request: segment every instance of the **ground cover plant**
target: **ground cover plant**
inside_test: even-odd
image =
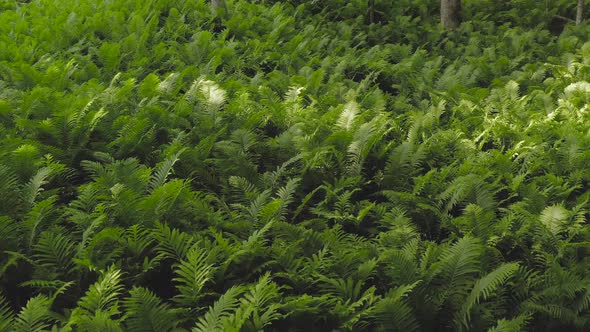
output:
[[[590,235],[588,224],[590,165],[590,27],[555,18],[574,17],[575,1],[464,1],[464,23],[455,31],[446,31],[438,25],[438,1],[374,1],[373,23],[367,21],[367,1],[231,1],[215,13],[204,0],[35,0],[28,2],[0,0],[0,331],[581,331],[590,329]]]

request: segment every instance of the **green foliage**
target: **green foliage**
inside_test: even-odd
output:
[[[451,33],[440,28],[437,1],[374,1],[370,23],[368,0],[288,1],[226,1],[226,7],[213,13],[210,1],[104,1],[75,0],[0,1],[0,331],[457,331],[590,330],[590,294],[588,210],[589,154],[590,31],[585,23],[575,27],[562,18],[574,17],[575,1],[463,1],[463,25]]]
[[[73,327],[84,330],[93,330],[98,329],[112,331],[121,331],[120,326],[115,317],[120,313],[119,308],[119,298],[122,293],[124,288],[121,282],[121,272],[113,267],[106,271],[105,270],[97,282],[90,286],[89,290],[85,294],[78,302],[78,306],[72,313],[66,326],[69,330]]]
[[[172,279],[180,285],[177,286],[179,294],[176,298],[177,302],[185,306],[192,307],[196,307],[201,297],[203,296],[202,291],[205,285],[209,280],[213,272],[213,264],[207,264],[207,252],[204,250],[194,246],[186,253],[186,259],[177,264],[175,272],[179,277]]]
[[[2,297],[0,297],[0,331],[5,332],[6,332],[10,331],[12,323],[13,323],[13,315],[11,310],[5,299]]]
[[[47,330],[51,326],[52,316],[49,310],[52,301],[47,297],[43,295],[39,295],[30,299],[14,319],[13,326],[12,325],[13,330],[18,332],[31,331],[39,332]]]
[[[126,329],[132,331],[140,331],[144,332],[151,331],[155,332],[160,331],[173,331],[178,322],[175,311],[149,290],[141,287],[135,287],[129,291],[130,296],[122,301],[126,312],[125,323]]]

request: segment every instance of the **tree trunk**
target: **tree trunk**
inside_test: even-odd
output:
[[[583,21],[584,17],[584,4],[585,6],[584,0],[578,0],[577,3],[576,21],[576,25],[578,25]]]
[[[368,18],[369,24],[371,24],[375,23],[375,4],[375,0],[368,0]]]
[[[216,16],[217,16],[219,10],[227,10],[226,3],[225,5],[225,0],[211,0],[211,10],[213,15]]]
[[[441,23],[445,29],[454,29],[458,28],[461,22],[461,0],[441,0]]]

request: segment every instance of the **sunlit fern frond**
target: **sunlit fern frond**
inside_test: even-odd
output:
[[[48,179],[52,173],[52,169],[48,167],[44,167],[39,169],[35,175],[25,184],[21,190],[22,196],[23,201],[27,208],[29,208],[33,206],[38,196],[43,190],[42,186],[47,183]]]
[[[200,92],[203,96],[208,106],[213,110],[217,110],[221,108],[227,99],[227,95],[226,91],[219,86],[216,82],[209,80],[204,79],[200,79],[197,83]]]
[[[354,122],[359,112],[359,104],[355,101],[350,101],[345,104],[339,118],[336,123],[338,127],[347,131],[350,131],[353,127]]]

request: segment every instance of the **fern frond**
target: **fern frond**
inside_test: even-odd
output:
[[[241,286],[234,286],[226,291],[209,309],[202,317],[200,317],[196,325],[192,330],[192,332],[214,332],[223,330],[223,321],[236,311],[240,304],[239,297],[246,290]]]
[[[541,213],[539,219],[541,222],[554,236],[561,232],[563,227],[569,218],[569,211],[561,205],[553,205],[551,206],[547,206]]]
[[[293,197],[296,191],[298,185],[301,179],[297,178],[293,178],[288,180],[287,184],[283,187],[279,188],[277,191],[277,198],[281,201],[281,205],[279,214],[282,216],[284,215],[289,204],[293,202]]]
[[[497,324],[495,327],[488,329],[488,332],[520,332],[525,330],[526,325],[531,318],[531,315],[520,315],[515,318],[509,320],[505,319],[498,320]]]
[[[113,332],[124,332],[119,322],[111,317],[111,314],[107,312],[98,311],[92,315],[86,315],[78,317],[76,321],[77,327],[74,331],[90,331]],[[66,329],[66,331],[72,331],[70,330]],[[69,326],[65,327],[69,329]]]
[[[341,278],[329,278],[319,274],[318,279],[324,282],[322,288],[322,292],[323,292],[339,297],[344,300],[354,301],[358,300],[361,293],[362,287],[365,281],[355,281],[351,276],[345,279]]]
[[[267,241],[264,237],[268,232],[273,225],[274,225],[274,221],[270,220],[272,221],[268,222],[261,228],[252,232],[248,239],[242,242],[242,251],[247,252],[251,251],[254,248],[258,246],[262,246],[266,245]]]
[[[33,206],[37,197],[43,190],[42,186],[47,183],[47,181],[53,170],[49,167],[44,167],[38,170],[38,171],[21,190],[23,202],[27,205],[27,209]]]
[[[252,220],[257,220],[263,209],[269,202],[271,195],[271,190],[266,190],[259,194],[251,201],[249,206],[246,210],[248,217]]]
[[[452,182],[444,192],[439,195],[439,199],[442,201],[446,201],[446,211],[449,212],[457,205],[466,201],[474,203],[482,207],[486,211],[494,211],[497,203],[494,196],[494,192],[491,189],[489,184],[484,181],[480,175],[476,174],[470,174],[458,177]]]
[[[167,224],[157,223],[156,228],[150,233],[158,243],[157,252],[169,258],[179,261],[185,258],[190,249],[194,243],[194,238],[190,234],[180,231],[176,228],[172,229]]]
[[[417,145],[409,142],[405,142],[392,150],[387,161],[384,171],[386,183],[393,187],[393,186],[397,187],[409,184],[408,180],[410,180],[412,175],[418,172],[423,161],[426,156],[426,150],[424,145]]]
[[[253,314],[252,321],[256,330],[263,330],[273,321],[281,317],[283,315],[277,310],[282,306],[276,302],[281,295],[279,286],[274,283],[270,278],[270,274],[267,273],[259,279],[258,283],[251,287],[248,292],[245,293],[242,302],[242,308],[249,308],[253,309]]]
[[[90,286],[89,290],[85,294],[78,303],[78,309],[87,314],[93,315],[99,312],[107,313],[113,315],[118,313],[118,307],[119,297],[123,291],[124,287],[121,282],[122,272],[113,266],[106,270],[97,282]]]
[[[229,184],[234,188],[238,189],[245,198],[247,200],[254,195],[260,194],[257,187],[247,179],[243,177],[237,176],[230,176],[228,180]]]
[[[171,174],[174,164],[178,161],[180,156],[186,149],[182,149],[165,161],[159,166],[153,174],[149,181],[148,186],[148,192],[152,192],[163,185],[166,181],[167,177]]]
[[[126,248],[131,251],[132,254],[136,256],[140,256],[145,250],[149,248],[154,241],[154,237],[151,237],[151,233],[149,229],[144,229],[141,225],[135,224],[130,227],[126,230],[124,234],[124,238],[126,243]]]
[[[38,241],[33,248],[35,262],[40,266],[53,269],[57,271],[61,271],[67,274],[73,267],[72,259],[75,253],[75,244],[68,237],[61,233],[43,232]]]
[[[101,224],[105,221],[107,216],[105,214],[101,214],[91,220],[88,225],[81,225],[85,227],[82,232],[82,238],[78,245],[76,256],[81,259],[86,258],[87,254],[87,246],[90,241]]]
[[[12,330],[13,322],[14,318],[13,313],[10,307],[3,296],[0,295],[0,332],[11,332]]]
[[[411,292],[417,286],[419,282],[413,283],[415,284],[404,285],[392,290],[381,300],[374,305],[368,312],[368,316],[375,319],[381,329],[388,331],[419,331],[420,327],[412,309],[405,301],[407,294]]]
[[[477,281],[472,289],[456,319],[457,325],[461,324],[469,329],[470,313],[474,305],[478,304],[481,298],[486,299],[492,295],[495,290],[516,272],[519,268],[519,263],[505,263],[494,270]]]
[[[19,223],[15,222],[10,217],[0,216],[0,239],[3,239],[0,243],[0,252],[3,252],[7,250],[15,250],[19,243],[21,238],[20,231]]]
[[[226,102],[227,96],[226,92],[216,83],[210,80],[200,79],[196,84],[196,85],[203,96],[204,97],[208,107],[212,110],[219,110],[223,105]]]
[[[174,310],[168,304],[163,303],[161,299],[148,289],[141,287],[134,287],[129,291],[130,296],[123,300],[126,314],[124,319],[127,330],[141,332],[156,332],[171,331],[175,329],[178,323],[178,319]]]
[[[18,205],[17,195],[18,189],[18,178],[16,174],[8,167],[0,164],[0,195],[4,198],[0,202],[0,213],[4,214],[8,214],[15,211],[15,209]]]
[[[51,301],[46,295],[39,295],[37,297],[31,298],[21,310],[15,319],[11,331],[18,332],[39,332],[46,331],[51,325],[52,320],[53,322],[52,316],[50,311]]]
[[[163,81],[158,84],[157,88],[158,92],[162,93],[163,94],[169,94],[173,92],[176,87],[178,79],[179,79],[180,75],[179,73],[170,73]]]
[[[283,163],[279,166],[273,172],[269,171],[265,172],[262,176],[262,181],[268,189],[274,190],[277,186],[282,177],[285,176],[290,166],[296,163],[302,159],[303,155],[300,153],[291,158]]]
[[[359,106],[356,101],[352,100],[345,104],[343,110],[340,115],[339,119],[337,120],[336,125],[342,129],[349,131],[351,130],[355,119],[359,111]]]
[[[175,272],[178,276],[172,280],[176,282],[179,293],[174,299],[177,303],[191,307],[196,307],[200,298],[204,295],[202,291],[205,285],[213,276],[214,268],[213,264],[208,264],[208,254],[206,250],[193,245],[184,259],[175,265]]]
[[[379,296],[375,295],[376,287],[371,285],[359,298],[359,299],[351,303],[350,301],[343,302],[337,302],[336,309],[338,311],[342,310],[342,313],[345,314],[346,320],[342,325],[345,328],[352,331],[361,330],[368,330],[369,322],[362,319],[366,316],[370,316],[371,311],[376,303],[380,300]]]
[[[361,174],[362,169],[362,165],[367,154],[372,144],[372,140],[375,134],[376,129],[372,122],[361,125],[359,129],[355,132],[353,140],[350,144],[348,148],[348,168],[350,175],[357,176]]]
[[[437,270],[444,281],[443,288],[456,294],[467,293],[470,286],[470,281],[474,275],[480,271],[480,263],[479,259],[482,252],[482,247],[477,238],[465,237],[460,239],[454,244],[443,251],[441,257]]]
[[[96,207],[99,202],[99,197],[100,192],[94,183],[90,183],[79,188],[79,193],[77,199],[70,203],[70,208],[79,210],[87,213],[91,213]]]
[[[37,231],[41,223],[52,213],[54,208],[54,204],[57,198],[55,195],[46,199],[35,204],[28,214],[23,224],[29,232],[28,244],[30,248],[31,247],[37,234]]]

